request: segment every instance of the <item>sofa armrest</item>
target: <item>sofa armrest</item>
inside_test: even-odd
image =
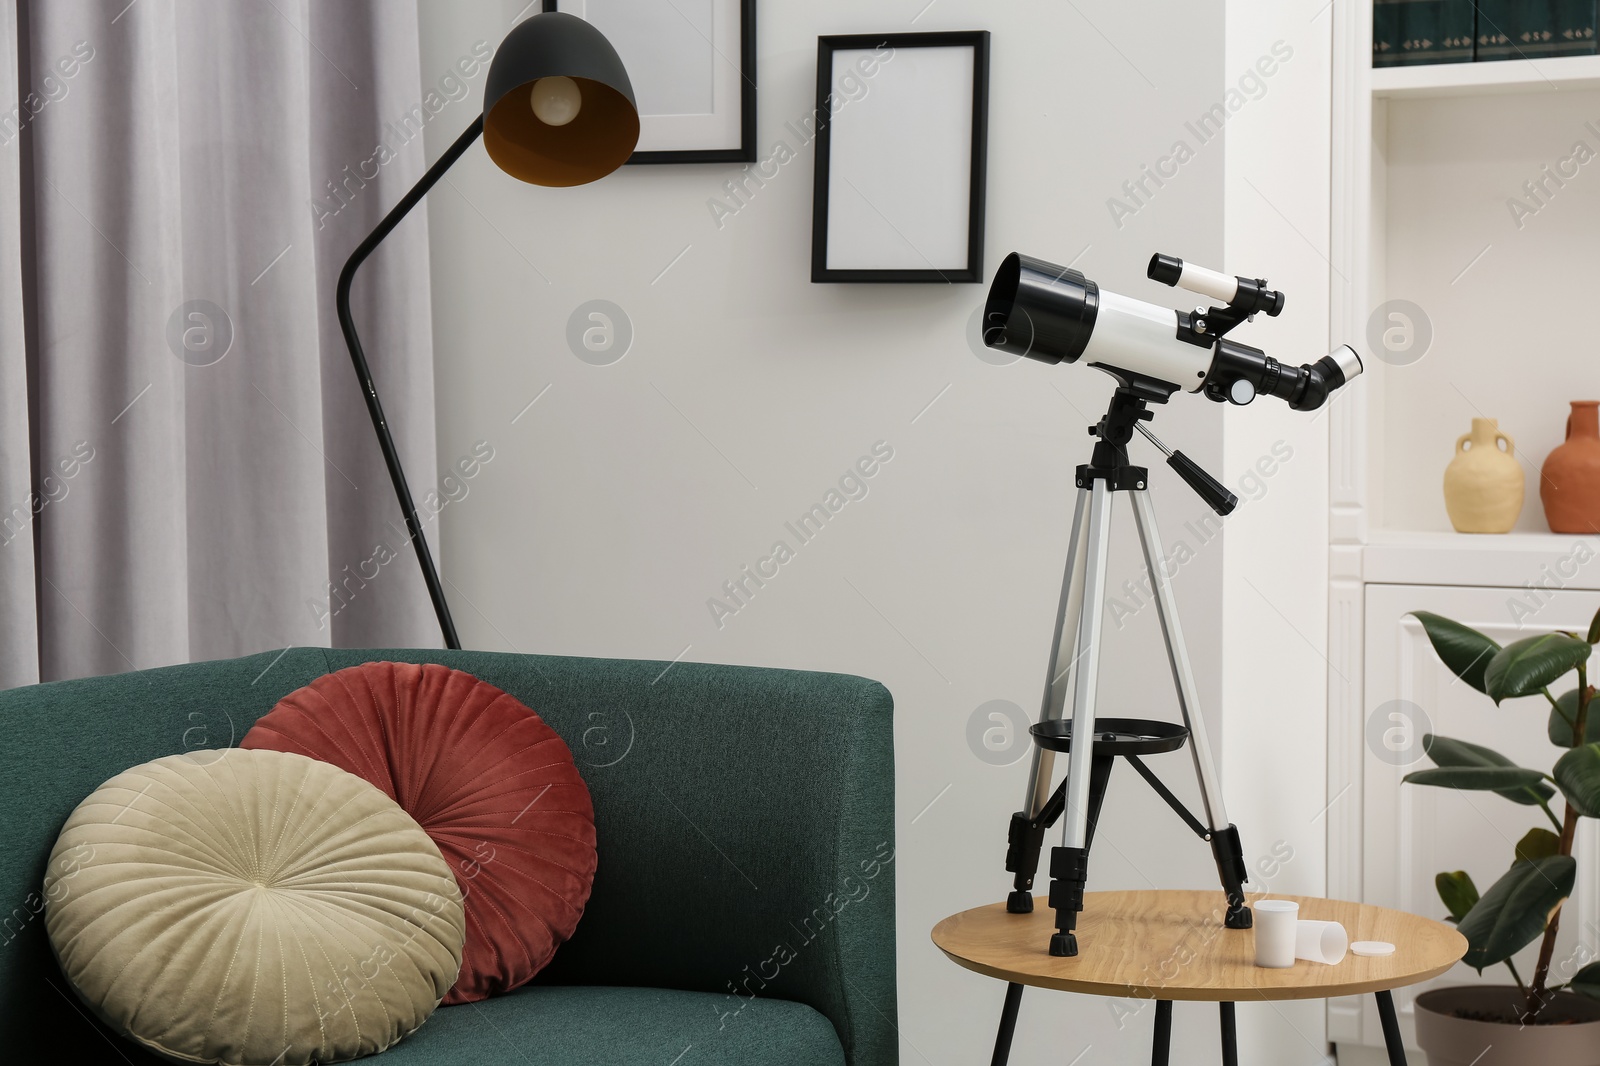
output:
[[[329,651],[329,670],[376,658],[424,658],[466,670],[520,697],[568,741],[594,797],[600,857],[594,891],[576,933],[538,980],[566,984],[643,985],[720,993],[720,1026],[736,1026],[750,997],[760,995],[805,1002],[832,1020],[851,1066],[894,1064],[898,1054],[895,963],[894,792],[892,698],[880,683],[846,675],[698,664],[524,656],[486,653]]]

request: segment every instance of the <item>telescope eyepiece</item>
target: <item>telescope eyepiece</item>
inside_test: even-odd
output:
[[[1184,264],[1180,258],[1157,253],[1152,256],[1147,269],[1147,278],[1169,286],[1177,286],[1182,276]]]
[[[1276,395],[1281,396],[1293,410],[1310,411],[1322,407],[1332,393],[1346,385],[1363,371],[1363,365],[1357,353],[1349,345],[1343,345],[1314,363],[1295,368],[1282,367]]]

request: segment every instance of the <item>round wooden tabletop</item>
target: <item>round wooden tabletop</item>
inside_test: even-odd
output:
[[[1254,936],[1251,930],[1231,930],[1223,927],[1224,899],[1219,890],[1206,891],[1144,891],[1087,893],[1076,931],[1080,954],[1071,958],[1050,957],[1047,946],[1056,926],[1046,896],[1038,896],[1032,914],[1010,915],[1002,902],[954,914],[935,925],[931,939],[948,957],[965,968],[1008,982],[1103,996],[1212,1001],[1286,1000],[1335,997],[1391,989],[1423,981],[1445,972],[1464,955],[1468,942],[1452,926],[1398,911],[1363,904],[1296,896],[1261,896],[1298,902],[1300,919],[1339,921],[1352,941],[1386,941],[1396,946],[1388,957],[1347,956],[1336,966],[1302,961],[1284,970],[1254,966]]]

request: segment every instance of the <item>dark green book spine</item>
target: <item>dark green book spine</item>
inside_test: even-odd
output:
[[[1477,60],[1497,60],[1596,54],[1597,0],[1478,0],[1478,28],[1476,54]]]
[[[1476,13],[1471,0],[1380,0],[1374,5],[1374,66],[1386,66],[1465,62],[1474,59]]]
[[[1444,0],[1439,19],[1442,47],[1438,62],[1470,62],[1475,58],[1476,36],[1476,9],[1474,0]]]
[[[1372,66],[1379,67],[1398,65],[1401,56],[1400,43],[1400,4],[1395,0],[1375,0],[1373,12],[1373,41]]]
[[[1480,61],[1523,58],[1520,42],[1516,38],[1527,30],[1529,0],[1477,0],[1477,32],[1475,58]]]
[[[1597,53],[1597,23],[1600,19],[1600,5],[1594,0],[1561,0],[1557,4],[1554,46],[1551,55],[1591,55]]]

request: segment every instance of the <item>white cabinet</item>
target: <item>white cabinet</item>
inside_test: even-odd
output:
[[[1475,627],[1502,644],[1559,628],[1584,634],[1600,602],[1600,593],[1570,590],[1540,593],[1541,607],[1528,615],[1526,588],[1369,584],[1365,585],[1363,699],[1366,715],[1357,735],[1342,738],[1347,749],[1361,748],[1359,781],[1346,782],[1360,802],[1338,805],[1359,815],[1360,856],[1360,897],[1367,902],[1440,918],[1445,913],[1432,883],[1438,871],[1465,869],[1483,891],[1510,866],[1516,841],[1530,828],[1551,825],[1540,808],[1516,805],[1490,793],[1460,792],[1400,784],[1405,773],[1432,765],[1423,753],[1422,735],[1429,732],[1486,745],[1524,766],[1548,771],[1560,753],[1545,737],[1549,703],[1537,696],[1499,705],[1454,677],[1436,657],[1419,622],[1409,612],[1426,609]],[[1600,935],[1600,871],[1595,864],[1595,823],[1584,822],[1578,839],[1579,890],[1564,913],[1555,961],[1591,959]],[[1330,1007],[1330,1038],[1339,1041],[1381,1046],[1381,1030],[1368,996],[1335,1002]],[[1434,983],[1510,982],[1506,969],[1496,965],[1481,978],[1469,967],[1460,965]],[[1409,1043],[1414,995],[1431,984],[1395,992]],[[1538,948],[1530,946],[1515,960],[1524,979],[1531,979]],[[1579,955],[1580,941],[1591,955]]]

